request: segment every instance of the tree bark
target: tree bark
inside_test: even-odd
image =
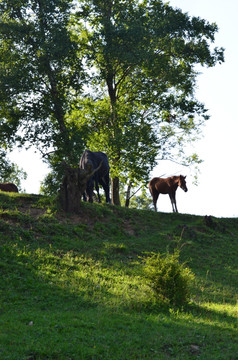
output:
[[[79,177],[79,170],[68,167],[65,174],[62,185],[60,186],[59,195],[59,201],[61,206],[63,210],[67,212],[79,214],[80,212],[80,207],[82,194],[84,189],[80,188],[78,179]]]
[[[126,194],[126,198],[125,207],[129,207],[130,200],[131,196],[130,197],[131,189],[131,184],[132,186],[131,182],[129,182]]]
[[[112,204],[115,205],[119,206],[121,205],[120,201],[119,192],[119,177],[116,177],[112,179],[111,182]]]

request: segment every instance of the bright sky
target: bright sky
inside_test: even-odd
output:
[[[225,63],[209,69],[202,69],[202,73],[198,78],[196,96],[209,109],[210,119],[203,130],[204,138],[195,144],[195,150],[204,161],[200,166],[199,182],[198,186],[192,185],[192,174],[188,170],[174,164],[164,164],[162,161],[153,173],[154,176],[166,173],[169,175],[178,171],[187,176],[188,193],[184,193],[181,189],[177,189],[177,205],[179,212],[201,215],[211,215],[219,217],[238,217],[238,195],[237,191],[238,167],[237,157],[238,153],[238,129],[237,98],[238,70],[237,72],[238,56],[236,22],[237,24],[238,0],[201,0],[197,1],[187,0],[170,0],[170,5],[180,8],[192,16],[198,16],[211,22],[216,22],[220,30],[216,35],[216,46],[225,48]],[[160,195],[157,205],[159,211],[171,211],[172,208],[168,196]]]
[[[210,119],[203,130],[204,138],[196,143],[194,151],[205,161],[200,166],[199,182],[198,186],[193,185],[193,173],[174,163],[160,162],[159,166],[153,171],[152,176],[179,174],[187,175],[188,192],[184,193],[180,188],[176,191],[178,212],[199,215],[211,215],[219,217],[238,217],[238,196],[237,192],[238,172],[238,163],[237,159],[238,151],[238,118],[236,106],[237,96],[238,73],[237,69],[238,59],[237,34],[235,25],[237,21],[238,5],[238,0],[201,0],[197,1],[189,0],[170,0],[171,6],[180,8],[192,16],[198,16],[212,22],[216,22],[220,30],[216,35],[216,46],[225,48],[225,63],[209,69],[202,69],[202,73],[198,78],[196,96],[209,109]],[[46,165],[41,162],[39,154],[29,152],[14,153],[13,160],[28,173],[28,179],[23,183],[23,187],[27,193],[38,193],[41,182],[48,171]],[[171,212],[172,208],[168,195],[160,195],[157,205],[159,211]]]

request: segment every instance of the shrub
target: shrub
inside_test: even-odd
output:
[[[190,285],[193,279],[194,279],[194,275],[189,268],[179,262],[179,252],[177,251],[173,254],[168,254],[168,253],[164,255],[153,253],[151,255],[144,259],[144,273],[149,282],[150,285],[158,297],[171,305],[181,306],[187,303],[190,297]]]

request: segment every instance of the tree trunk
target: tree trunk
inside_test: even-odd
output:
[[[131,184],[132,186],[131,182],[129,182],[126,194],[126,198],[125,207],[129,207],[130,197],[131,199],[130,195],[131,191]]]
[[[117,164],[120,159],[120,146],[118,143],[120,136],[120,130],[118,125],[117,102],[117,87],[115,81],[115,74],[111,63],[111,59],[109,57],[107,60],[107,65],[108,73],[106,81],[107,82],[108,92],[110,99],[111,110],[110,108],[111,118],[112,136],[116,145],[114,148],[114,153],[116,154],[113,160],[114,164]],[[121,205],[120,201],[119,190],[119,178],[120,177],[116,176],[111,179],[111,192],[112,204],[119,206]],[[111,41],[109,37],[108,41]]]
[[[69,183],[65,177],[63,184],[60,186],[59,197],[60,204],[63,210],[66,212],[79,214],[80,212],[80,207],[82,194],[79,188],[77,183],[73,183],[73,182]]]
[[[117,205],[119,206],[121,205],[120,201],[119,192],[119,179],[120,178],[116,177],[112,179],[111,183],[112,203],[113,205]]]

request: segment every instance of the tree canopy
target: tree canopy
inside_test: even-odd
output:
[[[83,81],[83,76],[81,70],[81,61],[77,43],[72,38],[68,29],[72,8],[72,1],[64,0],[25,0],[18,0],[14,1],[1,1],[0,6],[0,73],[1,77],[0,90],[0,111],[1,141],[17,141],[21,144],[34,144],[46,154],[52,146],[55,152],[60,152],[61,156],[70,151],[70,141],[71,135],[66,123],[65,115],[69,110],[76,96],[80,91]]]
[[[86,146],[93,150],[105,151],[109,157],[111,165],[112,189],[112,200],[114,204],[120,204],[119,190],[121,182],[130,185],[147,181],[150,170],[154,167],[158,158],[163,159],[173,156],[183,162],[198,161],[198,157],[192,154],[190,158],[182,152],[186,142],[195,140],[203,123],[208,117],[206,107],[195,98],[194,92],[199,66],[213,67],[217,62],[223,62],[223,49],[213,47],[217,25],[197,17],[192,17],[162,1],[154,0],[83,0],[79,1],[57,0],[6,0],[0,4],[0,126],[2,143],[17,142],[37,145],[44,155],[48,154],[48,160],[52,166],[63,158],[76,165],[82,151]]]

